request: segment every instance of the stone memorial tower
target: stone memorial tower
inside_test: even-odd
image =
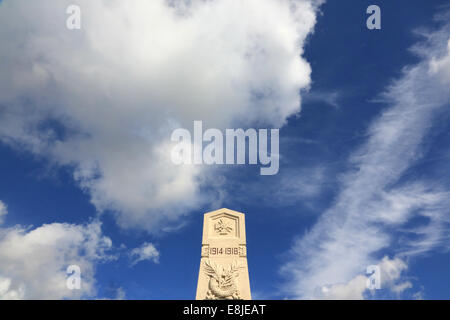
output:
[[[245,214],[224,208],[204,214],[202,247],[196,299],[198,300],[211,299],[239,299],[250,300],[251,298],[247,260],[245,225]]]

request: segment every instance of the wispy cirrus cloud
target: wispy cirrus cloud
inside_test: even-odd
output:
[[[314,226],[295,242],[291,249],[291,260],[282,267],[282,272],[292,280],[284,287],[287,294],[295,298],[363,298],[367,292],[364,275],[367,266],[380,263],[380,251],[389,249],[397,253],[393,260],[403,265],[408,258],[435,248],[444,246],[449,237],[449,201],[450,189],[448,185],[432,184],[422,179],[405,182],[401,180],[404,174],[423,155],[422,142],[436,120],[435,116],[450,104],[449,82],[450,76],[450,24],[446,23],[438,30],[428,33],[427,39],[412,49],[423,58],[419,64],[405,68],[403,76],[392,83],[383,95],[383,100],[389,105],[369,127],[367,141],[353,153],[349,160],[350,170],[344,174],[340,183],[340,191],[332,207],[325,211]],[[410,283],[401,280],[399,273],[395,281],[388,281],[383,284],[398,293],[411,287]],[[418,217],[424,218],[419,227],[407,227],[407,223]],[[398,232],[403,236],[408,235],[405,241],[398,241]]]
[[[313,90],[304,95],[304,101],[307,102],[312,102],[314,103],[319,102],[327,104],[333,107],[337,108],[341,107],[339,101],[341,97],[341,93],[338,91],[315,91]]]

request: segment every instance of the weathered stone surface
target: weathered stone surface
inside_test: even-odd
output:
[[[197,300],[210,299],[239,299],[250,300],[251,296],[248,271],[245,228],[245,215],[239,212],[224,208],[204,214],[203,235],[200,266],[196,298]]]

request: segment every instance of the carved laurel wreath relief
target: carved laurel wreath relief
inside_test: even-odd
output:
[[[216,264],[208,259],[204,263],[204,270],[206,274],[210,277],[208,286],[208,290],[206,295],[205,300],[238,300],[242,299],[239,292],[238,287],[237,278],[239,274],[239,269],[243,268],[235,259],[232,263],[225,267],[221,265]]]

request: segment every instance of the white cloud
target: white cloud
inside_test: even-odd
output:
[[[31,230],[18,226],[11,228],[0,228],[0,299],[60,299],[90,297],[95,296],[96,292],[94,273],[96,262],[109,258],[107,252],[111,247],[111,239],[102,235],[101,226],[97,220],[86,225],[61,224],[59,223],[47,224]],[[81,290],[71,290],[66,287],[67,276],[66,272],[69,265],[78,265],[81,270]]]
[[[145,242],[138,248],[134,248],[131,252],[131,258],[133,259],[132,264],[133,265],[137,264],[139,262],[149,260],[153,261],[155,263],[159,263],[159,258],[160,254],[159,252],[152,243],[149,243]]]
[[[365,298],[365,294],[368,290],[368,283],[369,277],[362,274],[360,274],[355,277],[346,283],[339,283],[328,286],[323,286],[318,294],[314,297],[329,300],[361,300]],[[399,283],[398,280],[400,279],[401,275],[407,268],[406,262],[397,257],[390,260],[386,255],[378,265],[380,272],[380,288],[390,290],[398,295],[407,289],[411,288],[412,284],[408,281]]]
[[[336,108],[339,108],[339,101],[341,97],[341,93],[338,91],[330,91],[332,92],[324,91],[310,91],[304,96],[305,100],[305,102],[311,102],[315,103],[320,102],[324,103]]]
[[[6,215],[8,211],[7,212],[7,207],[1,200],[0,203],[0,226],[3,222],[4,218]]]
[[[407,289],[409,289],[413,287],[412,283],[409,281],[405,281],[407,282],[403,282],[394,286],[393,285],[392,291],[396,293],[396,294],[400,294],[401,293]]]
[[[414,293],[413,295],[413,299],[416,300],[424,300],[424,297],[423,286],[420,291]]]
[[[430,62],[430,67],[429,71],[431,75],[436,76],[439,78],[443,85],[447,85],[449,89],[450,87],[450,54],[447,54],[446,56],[439,58],[435,58],[433,57]],[[447,43],[447,49],[449,53],[450,53],[450,38]]]
[[[364,275],[359,275],[345,284],[334,284],[330,286],[322,286],[321,291],[315,298],[319,298],[329,300],[362,300],[364,291],[367,289],[367,279]]]
[[[122,227],[135,227],[154,230],[171,222],[178,223],[181,216],[205,201],[198,191],[203,180],[202,168],[197,166],[174,167],[170,161],[170,132],[177,127],[191,128],[193,120],[204,120],[205,126],[221,128],[256,124],[268,126],[282,126],[287,117],[300,111],[299,90],[310,85],[310,66],[302,57],[304,41],[315,25],[318,0],[259,0],[237,1],[220,0],[166,1],[162,0],[100,1],[5,0],[0,7],[1,30],[0,65],[2,72],[0,80],[0,139],[4,142],[49,158],[56,164],[74,167],[74,177],[86,191],[90,192],[92,201],[99,211],[110,209],[116,212],[117,220]],[[66,29],[66,8],[70,3],[81,6],[82,29],[73,31]]]
[[[399,185],[399,180],[405,172],[422,154],[422,142],[433,122],[433,116],[450,103],[450,92],[448,85],[443,79],[450,75],[447,60],[450,56],[450,49],[447,45],[450,25],[446,24],[443,28],[430,34],[425,44],[416,47],[415,51],[422,55],[422,62],[415,66],[406,68],[403,76],[392,85],[384,95],[387,102],[391,105],[373,122],[368,131],[368,140],[352,155],[349,164],[352,168],[342,178],[339,193],[332,207],[322,214],[317,223],[301,238],[291,248],[292,259],[281,269],[290,280],[285,289],[292,296],[298,298],[316,298],[322,287],[334,287],[339,296],[361,298],[363,288],[361,274],[368,265],[378,264],[376,256],[384,249],[396,250],[406,256],[412,256],[443,245],[449,240],[449,188],[424,181],[411,181],[407,184]],[[417,217],[425,218],[420,228],[408,229],[406,223]],[[396,237],[395,232],[406,234],[415,234],[419,238],[402,241]],[[394,290],[400,291],[410,286],[404,283],[396,286]]]
[[[119,287],[116,292],[116,298],[114,299],[119,300],[124,300],[126,298],[126,294],[124,289],[121,287]]]

